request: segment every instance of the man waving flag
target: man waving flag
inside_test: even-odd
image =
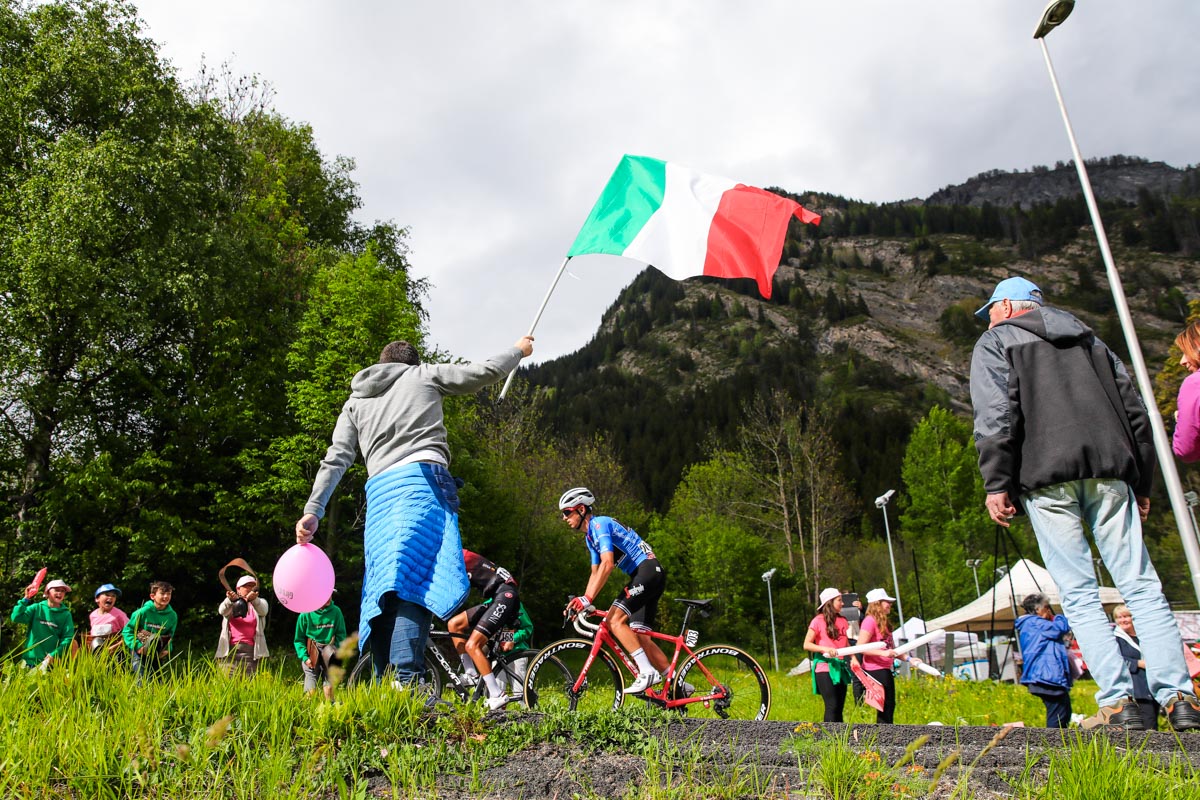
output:
[[[624,155],[568,252],[568,257],[596,253],[619,255],[649,264],[676,280],[701,275],[725,278],[752,278],[764,298],[771,298],[772,279],[777,269],[790,218],[794,216],[806,223],[818,224],[821,218],[788,198],[717,176],[703,174],[675,164],[647,157]]]

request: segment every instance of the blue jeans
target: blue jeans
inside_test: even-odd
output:
[[[412,602],[400,599],[393,591],[384,596],[381,606],[381,614],[372,621],[372,633],[369,642],[376,679],[380,679],[390,667],[394,672],[394,679],[402,683],[417,683],[424,673],[424,651],[432,616],[430,611]]]
[[[1181,636],[1145,547],[1135,497],[1127,482],[1109,479],[1082,479],[1054,485],[1022,495],[1022,504],[1032,523],[1045,564],[1061,595],[1063,611],[1078,640],[1089,669],[1099,686],[1095,701],[1102,707],[1115,705],[1134,693],[1131,677],[1102,606],[1089,543],[1084,528],[1086,524],[1105,565],[1133,615],[1146,664],[1149,689],[1162,706],[1174,700],[1177,693],[1194,694],[1184,658]]]
[[[1055,695],[1037,695],[1045,705],[1047,718],[1046,717],[1046,728],[1065,728],[1069,727],[1072,712],[1070,695],[1068,691]]]

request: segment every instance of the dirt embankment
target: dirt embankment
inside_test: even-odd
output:
[[[638,785],[648,781],[671,782],[676,788],[672,796],[729,796],[731,786],[741,786],[741,796],[796,799],[825,796],[808,781],[816,756],[792,748],[797,722],[679,721],[664,726],[660,731],[676,754],[675,760],[664,757],[648,767],[645,758],[615,749],[593,752],[579,745],[540,743],[514,754],[505,762],[486,770],[473,783],[484,791],[471,791],[462,776],[440,777],[436,796],[450,800],[462,798],[615,798],[635,796]],[[1146,756],[1181,757],[1200,769],[1200,735],[1177,736],[1168,733],[1122,734],[1018,728],[996,743],[997,727],[828,725],[808,727],[810,741],[824,736],[847,735],[853,746],[876,751],[884,764],[895,764],[914,741],[929,736],[912,761],[930,775],[953,753],[958,755],[927,797],[946,798],[965,780],[971,796],[980,800],[1011,797],[1017,780],[1044,778],[1050,752],[1063,749],[1067,743],[1087,742],[1095,736],[1108,738],[1119,752],[1131,747]],[[688,785],[695,787],[695,795],[679,793]],[[705,787],[721,786],[724,792],[705,791]],[[519,719],[512,715],[502,724]]]

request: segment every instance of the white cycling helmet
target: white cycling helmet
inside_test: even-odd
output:
[[[578,487],[567,490],[560,498],[559,503],[559,510],[562,511],[576,506],[581,504],[590,508],[595,502],[595,498],[588,488],[584,487]]]

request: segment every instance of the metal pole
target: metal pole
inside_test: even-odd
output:
[[[558,282],[561,278],[570,259],[570,255],[564,259],[541,304],[529,329],[528,336],[532,337],[538,323]],[[508,376],[503,386],[498,398],[503,400],[514,378],[516,369],[514,369]]]
[[[771,621],[772,637],[772,643],[774,668],[777,672],[779,669],[779,665],[777,645],[775,625],[773,614],[773,604],[770,581],[768,579],[767,584],[768,591],[769,611]]]
[[[1154,398],[1154,392],[1132,321],[1120,276],[1116,268],[1083,159],[1078,147],[1044,38],[1038,38],[1070,143],[1083,193],[1090,213],[1102,257],[1104,261],[1111,290],[1141,395],[1149,417],[1159,464],[1176,520],[1197,601],[1200,602],[1200,547],[1194,531],[1188,529],[1184,520],[1186,506],[1172,448],[1167,438],[1164,424]]]
[[[977,598],[981,596],[981,591],[978,579],[977,568],[981,563],[982,559],[968,559],[966,562],[972,569],[974,581],[977,593]]]
[[[1200,504],[1200,496],[1194,491],[1189,491],[1184,494],[1188,507],[1189,514],[1191,518],[1193,529],[1200,537],[1200,525],[1198,525],[1194,509],[1197,504]]]
[[[767,586],[768,592],[769,612],[771,624],[772,642],[774,664],[774,668],[778,673],[779,667],[779,663],[777,646],[775,625],[773,613],[773,605],[771,589],[771,578],[774,573],[774,568],[763,576]]]
[[[900,628],[903,632],[905,622],[900,593],[898,587],[898,580],[890,534],[890,527],[886,510],[887,506],[887,499],[880,506],[883,513],[885,524],[885,531],[889,552],[895,594],[900,625]]]

